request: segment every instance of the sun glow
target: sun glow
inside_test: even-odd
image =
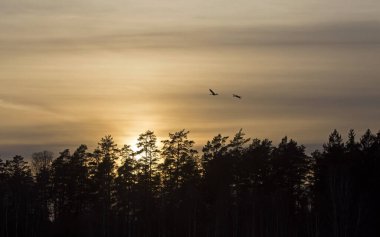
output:
[[[136,138],[126,137],[123,140],[121,146],[122,144],[122,148],[125,145],[131,146],[130,147],[135,153],[138,150],[137,145],[137,140]]]
[[[138,151],[137,142],[137,138],[125,137],[123,140],[122,146],[126,145],[130,146],[130,147],[134,153],[136,153]],[[139,159],[140,157],[141,159],[141,155],[137,155],[135,154],[135,158]]]

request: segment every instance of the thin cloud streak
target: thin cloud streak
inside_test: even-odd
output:
[[[72,51],[83,51],[110,50],[163,49],[190,49],[235,48],[240,49],[248,47],[336,47],[356,46],[366,48],[371,47],[377,47],[380,43],[380,22],[374,21],[366,21],[362,22],[354,22],[292,26],[239,27],[213,27],[190,29],[186,29],[179,31],[176,29],[159,31],[150,29],[147,32],[103,35],[83,36],[74,36],[57,38],[50,36],[43,36],[36,38],[0,38],[0,51],[6,52],[8,51],[38,53],[38,54],[49,53],[64,51],[68,53]]]
[[[62,116],[62,115],[45,109],[39,106],[27,104],[21,104],[9,102],[2,99],[0,99],[0,108],[4,109],[20,111],[26,112],[35,113],[41,114],[49,116],[58,117],[63,120],[67,120],[68,121],[72,120],[71,118],[66,116]]]

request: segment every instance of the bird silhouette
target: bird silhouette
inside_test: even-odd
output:
[[[215,96],[219,94],[216,93],[211,89],[208,90],[212,93],[209,95]]]
[[[233,97],[240,99],[243,98],[241,96],[234,94],[233,93]]]

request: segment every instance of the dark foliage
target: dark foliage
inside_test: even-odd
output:
[[[31,167],[20,155],[5,161],[0,160],[0,237],[52,236],[151,237],[254,237],[282,236],[287,237],[330,237],[380,236],[379,202],[380,166],[380,133],[374,134],[369,130],[357,141],[353,129],[349,133],[346,143],[335,129],[321,151],[314,151],[311,156],[305,154],[305,147],[286,137],[275,147],[270,140],[247,139],[241,129],[232,139],[218,135],[205,144],[200,155],[194,148],[194,141],[188,139],[188,131],[183,130],[170,134],[167,140],[162,141],[162,150],[158,149],[157,138],[151,130],[139,135],[136,152],[128,144],[119,149],[111,136],[104,136],[93,152],[89,152],[86,145],[81,145],[71,154],[69,150],[63,150],[55,160],[51,152],[45,151],[33,154]]]

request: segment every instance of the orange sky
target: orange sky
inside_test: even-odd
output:
[[[240,0],[200,1],[164,0],[116,1],[82,0],[70,1],[0,1],[0,157],[19,153],[27,155],[41,149],[59,150],[65,148],[74,148],[82,143],[93,147],[105,134],[112,134],[118,144],[133,143],[139,134],[148,129],[155,131],[160,139],[165,139],[167,134],[184,128],[191,131],[190,136],[200,146],[219,133],[231,136],[242,127],[249,137],[269,138],[277,142],[282,136],[287,135],[306,145],[322,144],[333,129],[337,128],[344,134],[352,127],[360,133],[367,128],[377,131],[380,127],[379,63],[380,55],[380,2],[373,0],[350,1],[336,0],[327,1],[301,0],[286,1],[274,0],[266,1]],[[217,97],[208,96],[209,87],[220,93]],[[232,98],[232,92],[244,96],[241,101]]]

